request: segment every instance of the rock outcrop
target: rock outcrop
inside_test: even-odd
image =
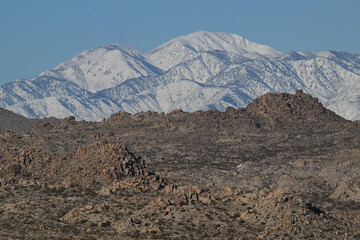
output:
[[[7,162],[3,162],[3,170],[0,175],[2,184],[33,184],[60,187],[100,188],[105,187],[120,188],[131,187],[136,188],[140,191],[152,189],[162,189],[165,185],[164,180],[148,167],[146,163],[143,159],[136,157],[131,153],[122,145],[116,142],[114,143],[104,143],[98,144],[88,147],[79,147],[76,153],[57,157],[39,150],[31,149],[22,151],[16,155],[15,161],[10,157]]]
[[[286,122],[310,122],[323,124],[337,122],[345,122],[346,120],[336,114],[332,111],[325,108],[323,106],[318,100],[310,95],[305,93],[301,90],[297,90],[295,94],[281,93],[268,93],[257,98],[245,108],[246,112],[251,115],[262,116],[275,121]]]

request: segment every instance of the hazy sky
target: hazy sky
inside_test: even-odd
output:
[[[360,1],[352,0],[243,0],[134,0],[0,0],[0,84],[22,78],[29,78],[55,66],[84,50],[112,43],[126,43],[142,51],[147,51],[175,37],[202,30],[217,32],[226,32],[238,34],[253,42],[269,45],[281,51],[301,51],[342,50],[355,53],[360,53]]]

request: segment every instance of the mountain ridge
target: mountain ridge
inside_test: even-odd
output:
[[[281,52],[274,49],[268,46],[259,44],[253,43],[241,36],[222,32],[214,33],[203,31],[193,33],[185,36],[181,36],[167,42],[168,43],[163,44],[156,48],[145,53],[154,63],[165,70],[169,69],[175,65],[174,62],[179,63],[184,61],[184,59],[171,59],[170,63],[163,63],[163,57],[167,58],[165,53],[169,52],[168,47],[171,51],[175,51],[181,55],[185,55],[177,48],[188,48],[187,53],[191,56],[198,54],[196,53],[211,51],[223,51],[237,54],[256,53],[266,56],[276,56],[281,55]],[[190,58],[184,58],[188,60]]]
[[[148,110],[166,113],[176,109],[193,112],[197,110],[216,109],[223,111],[228,107],[244,107],[257,97],[268,92],[284,92],[293,93],[298,89],[317,97],[323,105],[349,120],[360,120],[360,55],[339,51],[325,51],[318,53],[304,52],[295,52],[283,53],[265,45],[253,43],[242,37],[234,34],[206,32],[202,31],[173,39],[148,52],[143,53],[126,44],[114,44],[84,51],[78,54],[73,58],[31,79],[20,80],[0,86],[0,106],[28,117],[34,118],[51,117],[63,118],[73,115],[80,120],[99,121],[118,111],[134,113]]]

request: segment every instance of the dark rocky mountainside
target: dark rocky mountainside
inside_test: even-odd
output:
[[[25,131],[35,125],[36,123],[41,122],[50,122],[54,124],[60,122],[60,120],[55,118],[37,119],[30,119],[14,113],[8,110],[1,108],[0,109],[0,130],[9,130],[17,132],[21,132]]]
[[[8,110],[1,108],[0,109],[0,130],[4,130],[21,131],[25,131],[36,123],[36,120],[30,119],[14,113]]]
[[[0,214],[0,237],[8,239],[45,239],[54,238],[99,239],[132,239],[136,238],[165,239],[358,239],[360,235],[360,125],[356,122],[347,121],[326,109],[316,99],[298,90],[296,94],[276,93],[261,96],[244,109],[228,108],[225,112],[213,111],[200,111],[189,113],[177,110],[168,114],[149,112],[134,114],[119,112],[100,122],[75,121],[75,117],[70,117],[57,124],[41,122],[22,133],[3,131],[0,135]]]

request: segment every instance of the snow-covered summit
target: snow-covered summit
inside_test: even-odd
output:
[[[323,105],[348,119],[360,120],[360,55],[339,51],[325,51],[317,53],[307,52],[293,52],[283,53],[267,46],[251,42],[238,35],[226,33],[212,33],[203,31],[176,38],[148,52],[143,53],[128,45],[122,44],[109,45],[85,51],[32,79],[22,79],[0,86],[0,106],[7,109],[30,118],[51,117],[63,118],[72,115],[79,119],[98,121],[120,110],[132,113],[148,110],[162,112],[169,112],[176,109],[191,111],[210,109],[216,109],[223,111],[228,107],[244,107],[257,97],[268,92],[285,92],[292,93],[299,89],[318,98]]]
[[[200,52],[209,51],[223,51],[242,55],[249,53],[254,53],[269,57],[278,57],[283,53],[266,45],[263,45],[251,42],[243,37],[235,34],[225,33],[221,32],[215,33],[204,31],[200,31],[184,36],[180,36],[146,53],[146,54],[153,63],[162,69],[167,70],[177,64],[184,61],[189,60],[197,56]]]
[[[71,59],[64,62],[52,69],[41,73],[40,76],[49,76],[68,80],[89,91],[94,92],[113,87],[131,78],[141,77],[151,75],[151,76],[158,75],[161,71],[161,70],[147,62],[142,53],[136,49],[126,44],[113,44],[81,52]]]

